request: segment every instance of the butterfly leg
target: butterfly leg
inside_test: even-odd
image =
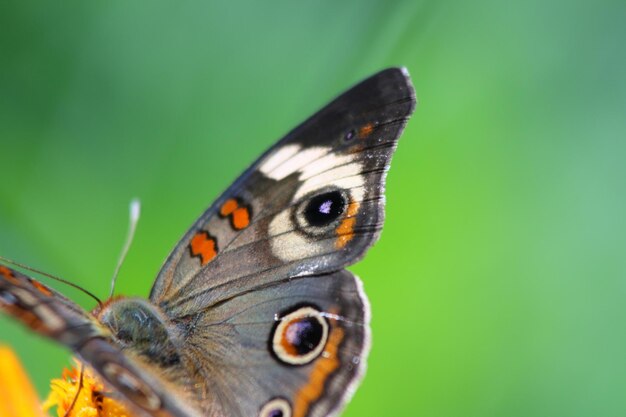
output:
[[[64,415],[64,417],[69,417],[69,416],[73,409],[77,401],[81,391],[83,387],[84,369],[84,364],[81,363],[80,373],[79,380],[79,384],[76,393],[70,406],[67,410]]]

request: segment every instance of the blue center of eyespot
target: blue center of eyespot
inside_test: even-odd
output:
[[[320,209],[320,213],[326,214],[330,214],[332,207],[332,201],[328,200],[321,204],[319,211]]]
[[[283,411],[279,409],[275,409],[271,411],[270,411],[267,417],[283,417]]]
[[[320,227],[327,226],[338,218],[344,211],[346,204],[345,200],[341,192],[337,191],[333,191],[321,194],[314,197],[308,202],[304,212],[304,217],[310,226]]]

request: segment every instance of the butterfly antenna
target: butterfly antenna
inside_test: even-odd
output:
[[[74,288],[82,292],[93,299],[102,307],[102,301],[94,294],[82,287],[76,284],[64,279],[42,271],[37,269],[4,257],[0,256],[0,261],[37,274],[41,275]]]
[[[129,228],[126,240],[116,267],[111,281],[111,288],[109,298],[113,297],[116,281],[120,270],[129,250],[135,234],[136,228],[140,215],[140,201],[137,199],[133,199],[130,204],[130,209]]]

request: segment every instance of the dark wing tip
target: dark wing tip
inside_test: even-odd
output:
[[[407,67],[402,66],[398,67],[392,67],[384,69],[373,75],[364,81],[365,82],[372,80],[377,80],[382,83],[386,83],[402,93],[413,102],[413,107],[409,110],[413,111],[416,101],[415,90]]]

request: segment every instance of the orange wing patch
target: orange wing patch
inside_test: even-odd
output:
[[[44,321],[33,312],[34,305],[24,306],[21,302],[16,299],[17,303],[2,303],[2,310],[18,319],[28,327],[37,332],[48,333],[49,327],[45,325]]]
[[[371,122],[369,122],[361,127],[358,131],[358,136],[360,139],[364,139],[368,137],[374,130],[375,125]]]
[[[220,215],[223,217],[229,216],[231,214],[236,210],[239,204],[238,203],[236,199],[232,198],[230,199],[229,199],[224,203],[220,209]]]
[[[13,284],[18,285],[19,281],[15,276],[12,270],[4,266],[0,265],[0,275],[6,279]]]
[[[339,327],[332,327],[324,353],[320,356],[311,372],[308,383],[298,390],[294,399],[293,417],[305,417],[312,403],[319,399],[323,393],[325,384],[328,378],[340,365],[340,361],[338,357],[338,348],[344,336],[344,331]]]
[[[49,288],[48,288],[39,282],[35,280],[29,280],[33,287],[39,291],[42,294],[46,296],[52,296],[52,293]]]
[[[250,221],[250,213],[248,208],[244,207],[238,207],[233,213],[231,217],[231,222],[234,228],[238,230],[244,229],[249,225]]]
[[[0,265],[0,275],[1,275],[6,278],[13,277],[13,272],[9,268]]]
[[[351,201],[347,209],[346,216],[341,222],[337,228],[336,233],[338,237],[335,243],[335,247],[339,249],[343,248],[349,241],[353,239],[354,235],[354,227],[356,223],[356,215],[360,206],[358,202]]]
[[[200,231],[193,237],[189,246],[190,250],[192,256],[200,257],[201,265],[203,266],[205,265],[217,256],[218,251],[216,239],[209,235],[209,233],[205,231]]]
[[[244,229],[249,226],[251,217],[251,212],[249,207],[241,204],[240,199],[231,198],[226,201],[220,208],[220,215],[223,217],[229,217],[231,225],[235,230],[240,230]]]

